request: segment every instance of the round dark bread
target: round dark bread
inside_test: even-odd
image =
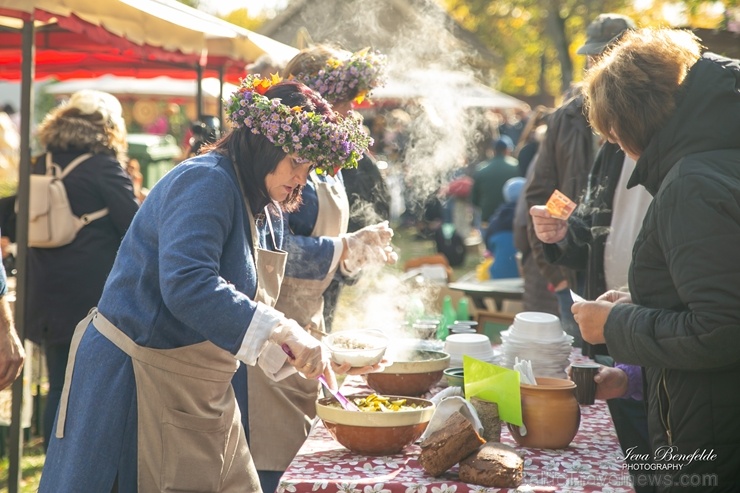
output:
[[[519,486],[522,480],[523,472],[523,460],[513,447],[495,442],[488,442],[480,447],[477,451],[460,462],[459,467],[459,474],[460,480],[467,483],[490,487],[507,488],[514,488]]]

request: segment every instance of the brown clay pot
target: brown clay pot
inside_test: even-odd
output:
[[[519,427],[509,424],[509,429],[515,441],[521,446],[534,448],[559,449],[567,447],[576,435],[580,424],[580,409],[574,393],[575,385],[571,380],[548,378],[536,378],[537,385],[521,384],[522,416],[526,431],[526,435],[522,436]]]
[[[412,396],[421,396],[427,392],[440,381],[443,375],[443,370],[449,366],[450,354],[439,351],[417,350],[409,352],[400,350],[399,354],[395,351],[391,353],[392,364],[385,368],[382,372],[368,373],[365,377],[368,386],[380,394],[385,395]]]

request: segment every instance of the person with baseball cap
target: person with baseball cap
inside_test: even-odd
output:
[[[635,168],[635,160],[628,157],[616,144],[605,142],[598,151],[595,162],[578,176],[583,178],[585,190],[569,197],[582,204],[567,221],[550,217],[545,211],[545,207],[536,205],[530,211],[533,227],[544,257],[551,267],[563,266],[578,270],[583,276],[583,296],[587,299],[595,299],[609,289],[620,289],[627,285],[627,276],[632,247],[652,197],[643,187],[626,188],[626,184]],[[584,342],[584,353],[604,364],[595,378],[597,385],[597,398],[607,400],[621,447],[632,470],[643,472],[644,464],[636,464],[637,458],[651,455],[647,429],[647,416],[642,393],[642,372],[640,367],[613,362],[604,345],[593,346]],[[608,13],[599,15],[587,28],[587,40],[576,52],[589,57],[589,65],[595,63],[606,51],[615,46],[625,33],[636,28],[634,21],[625,15]],[[578,116],[588,125],[583,114],[583,98],[579,96],[571,103]],[[648,493],[654,491],[651,485],[634,484],[638,493]],[[587,127],[581,131],[592,136],[591,128]],[[574,165],[587,163],[573,161]],[[557,236],[548,232],[557,230]]]
[[[577,50],[577,54],[591,56],[600,55],[610,46],[618,40],[627,30],[636,29],[636,23],[629,17],[624,15],[612,13],[605,13],[598,16],[591,22],[587,28],[587,38],[586,43]]]

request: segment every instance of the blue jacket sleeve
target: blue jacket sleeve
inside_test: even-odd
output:
[[[248,224],[239,225],[243,216],[240,196],[230,178],[219,169],[211,169],[204,175],[202,166],[182,171],[171,183],[165,197],[160,202],[161,209],[157,215],[160,222],[158,251],[160,284],[164,303],[175,316],[200,333],[209,328],[217,329],[220,334],[202,334],[207,338],[234,351],[252,321],[257,305],[251,298],[256,290],[256,273],[251,251],[251,236]],[[234,236],[239,235],[242,245],[235,243]]]

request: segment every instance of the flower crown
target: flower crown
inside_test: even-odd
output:
[[[383,76],[388,57],[378,52],[370,52],[367,48],[351,55],[348,59],[342,60],[335,58],[330,58],[323,69],[314,74],[299,74],[296,79],[318,92],[331,103],[350,101],[352,92],[357,91],[354,101],[358,104],[362,102],[371,90],[385,83]]]
[[[360,116],[353,113],[335,123],[328,121],[327,117],[311,111],[306,111],[300,106],[288,107],[278,98],[269,99],[264,95],[268,89],[282,80],[279,76],[273,74],[271,78],[261,78],[253,75],[249,75],[241,81],[239,88],[224,102],[225,110],[232,124],[238,128],[250,128],[252,133],[264,136],[277,147],[281,147],[285,153],[298,155],[298,161],[314,163],[317,173],[326,173],[333,175],[341,168],[357,167],[358,160],[372,143],[372,139],[364,132]]]

